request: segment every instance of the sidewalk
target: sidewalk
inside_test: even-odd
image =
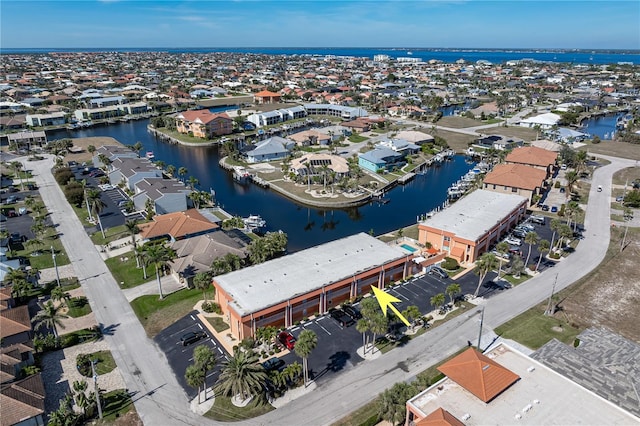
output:
[[[155,273],[148,274],[151,281],[145,283],[134,287],[121,290],[129,303],[130,302],[143,295],[159,295],[157,281],[155,278]],[[161,277],[161,281],[163,292],[165,296],[181,289],[186,288],[186,285],[178,282],[172,275],[166,275]]]

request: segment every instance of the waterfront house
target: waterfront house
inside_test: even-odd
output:
[[[292,159],[289,171],[298,176],[308,176],[312,177],[317,176],[323,176],[324,168],[329,172],[335,173],[335,178],[339,180],[343,177],[349,175],[349,166],[347,160],[342,156],[318,153],[308,153],[298,158]]]
[[[233,231],[228,232],[223,230],[217,230],[217,231],[176,241],[171,244],[171,248],[176,251],[177,258],[170,263],[171,270],[175,277],[181,282],[186,283],[189,287],[193,288],[193,279],[197,273],[209,272],[214,261],[223,257],[228,254],[232,254],[244,259],[247,255],[247,242]]]
[[[104,155],[111,162],[118,158],[139,158],[138,154],[130,149],[119,145],[104,145],[97,148],[92,158],[92,164],[97,167],[101,167],[105,165],[101,162],[101,155]]]
[[[281,100],[281,95],[278,93],[271,92],[267,90],[264,90],[254,94],[255,102],[257,104],[264,104],[279,103]]]
[[[29,150],[34,146],[41,146],[47,143],[47,139],[45,131],[23,131],[21,132],[8,134],[7,137],[9,145],[15,144],[18,149],[25,148]]]
[[[434,137],[428,134],[424,133],[420,131],[410,130],[406,130],[399,132],[396,136],[397,139],[403,139],[414,144],[418,145],[422,145],[428,143],[432,143],[436,140]]]
[[[176,129],[179,133],[186,134],[190,134],[195,137],[204,138],[211,138],[215,136],[227,135],[233,133],[233,120],[225,113],[220,113],[214,114],[207,110],[191,110],[182,112],[176,115]]]
[[[341,123],[341,126],[345,127],[357,133],[361,133],[370,131],[371,127],[369,123],[363,120],[357,119],[356,120],[346,121]]]
[[[116,158],[110,163],[108,174],[110,184],[115,185],[123,183],[125,187],[132,191],[135,191],[135,184],[145,178],[162,178],[162,172],[155,165],[145,158],[132,158],[123,157]]]
[[[403,167],[406,163],[404,154],[400,153],[388,148],[376,148],[372,150],[358,155],[358,162],[359,166],[372,172],[376,173],[382,171],[387,171],[392,169],[395,167]]]
[[[128,102],[127,98],[123,96],[113,96],[111,97],[102,97],[92,98],[87,101],[86,104],[89,109],[103,108],[105,107],[116,106],[124,104]]]
[[[547,176],[545,171],[541,169],[521,164],[497,164],[485,177],[483,183],[483,188],[491,191],[521,195],[528,199],[530,205],[534,204],[534,195],[542,195],[546,190],[546,180]]]
[[[55,112],[48,114],[27,114],[26,119],[27,125],[34,127],[47,126],[58,126],[66,124],[66,113],[62,112]]]
[[[331,139],[328,135],[318,130],[314,129],[306,130],[300,132],[294,133],[286,137],[294,141],[295,141],[297,145],[303,146],[316,145],[328,145]]]
[[[522,139],[505,136],[501,135],[486,135],[488,136],[483,136],[477,139],[473,142],[473,146],[485,149],[493,149],[501,151],[513,150],[515,148],[520,147],[524,145],[524,141]]]
[[[342,118],[344,120],[354,120],[359,117],[367,117],[368,113],[365,109],[358,107],[351,107],[339,105],[327,104],[304,104],[304,107],[308,115],[328,115]]]
[[[406,140],[398,138],[389,139],[384,137],[375,147],[382,148],[388,148],[404,155],[414,154],[420,151],[420,146],[409,142]]]
[[[519,126],[524,127],[533,128],[537,126],[541,129],[551,129],[555,125],[557,125],[561,118],[560,115],[553,113],[546,113],[535,116],[523,119],[518,122]]]
[[[187,210],[188,206],[188,196],[192,191],[186,187],[183,183],[173,179],[165,179],[161,177],[148,177],[134,182],[134,194],[132,198],[136,211],[140,211],[145,210],[148,200],[152,203],[153,209],[156,214],[164,214]]]
[[[152,240],[162,238],[169,238],[171,242],[206,234],[219,229],[218,225],[211,222],[195,209],[187,209],[189,210],[153,216],[153,222],[139,224],[140,235],[143,240]]]
[[[527,146],[525,147],[520,147],[510,152],[505,158],[505,163],[521,164],[541,169],[546,171],[546,175],[545,179],[552,175],[556,166],[556,164],[558,153],[534,146]]]
[[[317,246],[213,278],[216,300],[230,326],[229,333],[238,340],[254,336],[257,328],[270,326],[279,327],[288,327],[303,319],[319,313],[323,313],[345,301],[368,293],[372,286],[382,288],[392,282],[402,279],[415,272],[412,257],[399,248],[390,246],[364,233],[361,233]]]
[[[271,110],[273,111],[268,111],[251,114],[246,117],[246,120],[254,124],[257,128],[274,125],[284,121],[286,115],[280,110]]]
[[[278,160],[286,157],[290,155],[291,151],[295,145],[295,142],[278,136],[274,136],[260,142],[251,150],[246,153],[247,162],[252,163],[267,161]]]
[[[418,223],[418,241],[422,244],[430,244],[435,249],[446,254],[461,263],[465,264],[474,262],[480,255],[487,251],[524,217],[528,203],[528,199],[519,195],[502,193],[479,189],[462,198],[447,208]]]

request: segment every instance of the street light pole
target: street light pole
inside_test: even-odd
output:
[[[51,252],[54,266],[56,274],[56,281],[58,286],[61,286],[60,281],[58,269],[56,259],[56,255],[53,246],[51,246]]]
[[[481,311],[480,322],[479,332],[477,348],[482,352],[481,345],[481,340],[483,324],[484,310],[484,306]]]
[[[95,370],[95,366],[96,360],[92,360],[91,363],[93,376],[94,384],[94,390],[96,397],[96,401],[100,420],[101,419],[104,418],[103,417],[101,404],[99,390],[97,382],[97,374]]]

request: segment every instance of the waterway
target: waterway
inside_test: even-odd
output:
[[[616,129],[616,122],[618,118],[624,116],[626,113],[618,113],[609,115],[594,117],[591,118],[582,122],[583,127],[580,131],[590,134],[592,137],[597,135],[603,140],[609,140],[613,139]]]
[[[229,213],[245,217],[251,214],[260,214],[267,222],[269,230],[282,230],[288,234],[289,243],[288,248],[292,252],[351,235],[358,232],[372,232],[376,235],[389,232],[416,222],[416,218],[442,205],[446,198],[447,188],[467,172],[473,166],[466,163],[462,156],[457,156],[440,166],[431,168],[423,175],[419,175],[405,186],[397,186],[384,196],[390,200],[387,204],[372,203],[361,207],[344,210],[317,209],[299,205],[271,191],[252,184],[241,185],[234,181],[231,174],[218,167],[219,156],[217,147],[190,147],[166,143],[157,139],[147,131],[148,119],[108,125],[101,125],[75,131],[63,130],[47,132],[48,140],[79,137],[109,136],[126,145],[132,145],[139,141],[144,145],[143,151],[153,151],[156,159],[178,167],[187,167],[189,176],[195,176],[200,182],[199,189],[206,191],[213,189],[218,203]]]

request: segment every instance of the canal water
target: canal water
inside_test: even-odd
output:
[[[619,113],[610,115],[595,117],[591,118],[582,122],[583,127],[580,131],[590,134],[592,137],[597,135],[603,140],[612,140],[616,131],[616,122],[618,118],[624,116],[626,113]]]
[[[299,205],[271,191],[252,184],[241,185],[234,181],[231,174],[218,166],[219,155],[217,147],[191,147],[166,143],[157,139],[147,131],[148,119],[108,125],[98,125],[90,128],[72,131],[64,130],[46,132],[49,140],[80,137],[109,136],[126,145],[131,145],[139,141],[144,145],[142,152],[153,151],[156,159],[178,168],[183,166],[189,169],[186,177],[193,176],[200,180],[199,189],[205,191],[213,190],[219,205],[231,214],[245,217],[251,214],[259,214],[265,219],[269,230],[282,230],[288,234],[290,252],[296,251],[361,232],[371,232],[378,235],[415,223],[417,217],[441,206],[446,199],[447,188],[473,167],[461,156],[455,156],[452,160],[427,170],[425,174],[419,175],[405,186],[398,186],[384,195],[389,201],[386,205],[375,202],[356,208],[342,210],[320,209]]]

